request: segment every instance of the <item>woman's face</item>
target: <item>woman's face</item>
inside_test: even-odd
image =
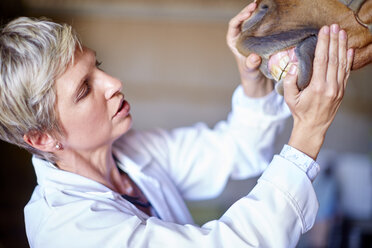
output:
[[[95,52],[85,47],[81,53],[79,49],[75,54],[74,64],[68,67],[65,73],[57,79],[55,84],[57,99],[56,108],[60,124],[64,132],[64,136],[61,141],[64,149],[71,149],[77,151],[87,151],[96,149],[112,144],[114,140],[129,130],[131,126],[132,120],[129,113],[130,107],[128,103],[124,100],[124,96],[121,92],[122,83],[117,79],[112,77],[97,67]]]

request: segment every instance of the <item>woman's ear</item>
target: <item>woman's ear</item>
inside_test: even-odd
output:
[[[23,138],[25,142],[36,149],[46,152],[51,152],[55,151],[56,144],[58,143],[56,139],[52,136],[50,134],[36,131],[31,131],[26,134],[24,134]]]

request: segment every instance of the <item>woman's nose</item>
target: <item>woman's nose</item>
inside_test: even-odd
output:
[[[107,100],[111,98],[117,94],[121,92],[122,88],[122,82],[118,79],[107,74],[103,72],[103,79],[105,90],[105,97]]]

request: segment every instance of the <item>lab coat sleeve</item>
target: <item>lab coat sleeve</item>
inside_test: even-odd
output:
[[[305,172],[281,156],[275,156],[269,167],[260,178],[257,184],[250,193],[233,204],[220,219],[209,222],[200,227],[192,225],[181,225],[163,221],[154,217],[143,219],[126,212],[120,211],[110,204],[97,201],[73,201],[70,205],[56,206],[60,211],[51,211],[40,226],[35,232],[35,236],[30,242],[31,247],[70,247],[134,247],[139,248],[190,247],[224,247],[267,247],[286,248],[295,247],[300,235],[308,230],[313,224],[318,206],[315,194],[310,181]],[[64,233],[61,239],[60,233]],[[89,203],[89,208],[85,205]]]
[[[212,129],[203,123],[199,123],[191,127],[177,129],[170,131],[159,130],[155,132],[144,132],[133,136],[129,144],[138,144],[139,149],[146,149],[157,162],[165,169],[185,199],[192,200],[200,200],[215,197],[222,192],[229,178],[238,179],[243,179],[260,175],[273,157],[275,138],[279,131],[284,125],[286,119],[290,113],[282,97],[274,92],[263,98],[253,99],[246,97],[240,85],[234,93],[232,102],[232,110],[226,121],[221,121]]]

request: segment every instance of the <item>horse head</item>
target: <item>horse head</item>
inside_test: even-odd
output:
[[[298,78],[297,85],[300,90],[304,89],[308,84],[311,78],[312,72],[312,64],[319,30],[322,26],[336,23],[347,32],[348,38],[348,47],[354,49],[355,55],[352,69],[356,70],[372,62],[372,0],[256,0],[257,7],[253,14],[241,25],[242,32],[237,43],[237,48],[239,52],[246,56],[251,53],[255,53],[261,56],[262,62],[260,69],[266,77],[274,79],[279,82],[284,78],[292,63],[298,64]],[[282,93],[281,83],[279,83],[277,89]]]

